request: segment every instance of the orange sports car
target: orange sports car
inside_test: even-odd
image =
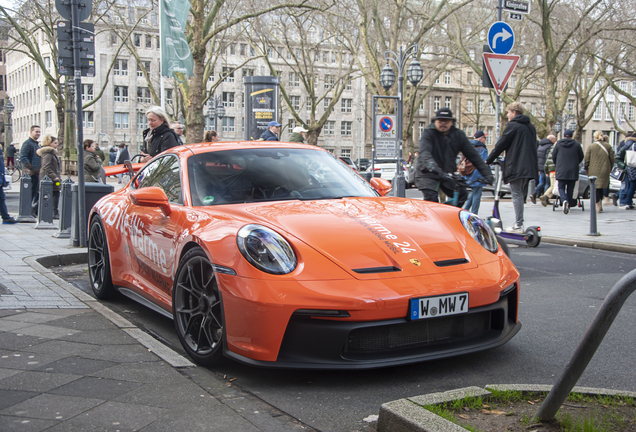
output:
[[[174,148],[150,160],[124,188],[103,198],[90,210],[88,239],[90,280],[95,296],[104,300],[118,291],[174,319],[176,330],[186,352],[199,364],[210,365],[223,356],[252,365],[293,368],[370,368],[410,363],[469,353],[502,345],[512,338],[522,326],[518,321],[519,273],[497,243],[494,233],[480,217],[455,207],[410,199],[382,196],[391,189],[387,181],[373,178],[371,184],[327,151],[311,145],[260,141],[188,145]]]

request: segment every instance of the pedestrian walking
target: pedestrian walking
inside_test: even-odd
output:
[[[210,130],[205,132],[204,138],[204,142],[209,143],[219,142],[220,138],[217,132],[213,130]]]
[[[119,146],[115,163],[116,165],[120,165],[124,164],[125,161],[130,160],[130,154],[125,143],[122,142]],[[118,179],[118,184],[122,184],[122,176],[123,175],[119,174],[117,175]]]
[[[563,132],[564,138],[560,140],[556,143],[552,152],[552,159],[555,165],[555,177],[558,183],[559,194],[563,205],[563,210],[564,214],[568,214],[571,206],[576,205],[578,197],[573,197],[574,189],[579,178],[579,164],[584,158],[584,154],[581,145],[572,138],[574,131],[568,129]]]
[[[463,176],[466,179],[467,185],[472,189],[463,208],[469,210],[474,214],[478,214],[484,184],[482,174],[471,165],[472,172]],[[488,155],[486,144],[487,135],[481,129],[474,134],[474,139],[470,141],[484,161],[487,159]],[[467,165],[464,156],[461,156],[465,166]],[[462,174],[461,169],[459,174]]]
[[[619,203],[623,195],[623,198],[627,189],[626,171],[621,180],[621,186],[618,193],[619,199]],[[618,155],[628,139],[635,136],[635,132],[630,132],[625,135],[625,139],[620,142],[616,149],[616,159],[618,159]],[[619,163],[616,163],[617,168]]]
[[[10,143],[7,147],[6,152],[6,156],[7,162],[6,167],[15,167],[15,157],[17,150],[14,144],[15,143]]]
[[[101,150],[98,143],[95,143],[95,149],[94,153],[99,157],[102,162],[105,160],[105,155],[103,151],[104,150]]]
[[[37,150],[37,154],[41,157],[41,168],[40,173],[42,177],[47,176],[53,183],[53,219],[59,219],[59,201],[61,186],[61,178],[59,166],[59,161],[57,155],[57,149],[59,145],[57,138],[49,135],[47,135],[43,140],[42,146]]]
[[[2,218],[2,224],[14,224],[19,222],[12,217],[8,212],[6,205],[6,196],[4,191],[4,187],[10,185],[5,179],[5,169],[3,153],[0,147],[0,214]]]
[[[506,230],[509,232],[524,233],[524,207],[528,185],[531,179],[538,180],[538,163],[536,131],[528,116],[524,114],[524,109],[522,103],[514,102],[507,106],[507,117],[509,121],[491,153],[486,160],[486,164],[492,164],[498,156],[505,151],[505,157],[503,169],[503,181],[510,184],[513,206],[515,214],[515,223]]]
[[[143,135],[145,143],[145,148],[142,152],[142,162],[147,162],[159,154],[169,149],[179,145],[179,141],[175,131],[170,128],[167,114],[160,106],[152,106],[146,112],[149,128],[143,131]]]
[[[40,148],[38,140],[41,134],[40,126],[34,125],[30,129],[30,136],[22,145],[20,151],[20,160],[27,173],[31,178],[31,183],[32,187],[31,191],[32,205],[32,213],[33,217],[37,217],[39,193],[39,178],[41,163],[40,156],[38,156],[37,151]]]
[[[279,141],[278,134],[280,131],[281,124],[275,121],[270,121],[268,124],[268,129],[261,134],[259,140],[272,141]]]
[[[96,149],[97,145],[94,141],[90,139],[86,139],[83,144],[84,150],[84,166],[85,182],[99,182],[99,177],[101,169],[102,163],[101,159],[98,155]]]
[[[604,190],[609,187],[610,181],[610,174],[615,161],[615,156],[614,151],[602,131],[595,131],[593,135],[594,142],[585,150],[585,169],[588,176],[596,176],[596,212],[603,212],[602,202],[604,194]]]
[[[619,198],[619,208],[629,210],[634,210],[633,196],[636,191],[636,167],[630,167],[627,163],[627,150],[632,151],[636,150],[636,137],[630,136],[625,138],[625,145],[617,152],[616,161],[617,166],[625,172],[623,180],[625,187],[621,192]]]
[[[475,148],[468,140],[464,132],[455,126],[455,119],[450,108],[445,107],[437,111],[432,123],[423,130],[419,145],[419,156],[416,161],[415,185],[423,194],[425,201],[439,202],[439,190],[452,198],[456,189],[458,193],[457,207],[462,207],[468,198],[466,188],[458,184],[451,176],[457,169],[457,155],[461,152],[475,167],[491,185],[494,181],[491,171]]]
[[[172,122],[171,127],[175,132],[177,136],[178,142],[181,145],[185,144],[184,130],[184,126],[179,122]]]
[[[298,126],[293,129],[292,134],[290,137],[289,142],[291,142],[304,143],[308,130],[300,126]]]
[[[553,135],[549,135],[539,142],[537,152],[538,157],[539,179],[539,183],[530,197],[533,204],[536,204],[536,199],[542,195],[547,190],[550,185],[549,173],[545,173],[545,161],[550,150],[556,141],[556,137]]]
[[[116,146],[112,146],[109,152],[109,164],[110,166],[115,165],[116,160],[118,151],[118,149]]]

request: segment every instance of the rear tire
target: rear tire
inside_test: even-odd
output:
[[[96,216],[93,219],[90,226],[88,242],[88,255],[89,277],[91,287],[95,296],[101,300],[106,300],[111,298],[115,295],[116,290],[112,283],[112,278],[109,257],[107,238],[103,225],[100,218]]]
[[[537,229],[533,227],[530,227],[526,229],[526,235],[528,235],[526,242],[529,247],[536,247],[540,244],[541,240],[541,237],[540,237]]]

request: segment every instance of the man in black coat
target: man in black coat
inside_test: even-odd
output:
[[[491,153],[486,161],[487,164],[492,164],[501,153],[506,152],[503,168],[503,181],[510,184],[513,206],[515,213],[515,223],[505,231],[519,233],[524,233],[524,206],[528,184],[530,179],[538,180],[538,174],[539,170],[538,163],[536,131],[528,116],[524,115],[524,109],[522,103],[514,102],[507,106],[507,116],[509,121]]]
[[[559,194],[563,205],[563,212],[568,215],[570,206],[575,205],[578,197],[573,198],[573,192],[576,182],[579,178],[579,164],[584,158],[584,154],[580,143],[572,139],[573,131],[568,129],[564,131],[564,138],[560,140],[556,143],[552,152],[552,159],[555,165],[555,177],[558,183]]]
[[[556,141],[556,137],[553,135],[549,135],[539,142],[537,151],[538,157],[539,179],[539,183],[531,196],[532,203],[536,205],[536,199],[544,193],[548,189],[550,182],[549,174],[544,172],[544,166],[549,151]]]
[[[23,166],[31,178],[32,190],[31,188],[32,208],[32,216],[37,217],[39,198],[39,176],[41,165],[40,157],[36,152],[40,148],[38,140],[41,134],[41,130],[40,126],[34,125],[30,129],[30,136],[22,145],[20,149],[20,160]]]
[[[474,147],[468,140],[464,132],[454,126],[455,119],[450,108],[442,108],[437,111],[432,123],[422,133],[419,146],[419,156],[417,160],[415,179],[415,185],[421,190],[426,201],[439,202],[439,188],[447,195],[452,198],[455,190],[459,191],[457,206],[462,207],[467,198],[467,192],[465,187],[458,186],[456,182],[449,176],[457,171],[457,156],[461,151],[476,168],[490,185],[495,181],[490,170]]]

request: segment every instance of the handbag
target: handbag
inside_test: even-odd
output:
[[[615,164],[610,174],[611,177],[619,181],[622,181],[624,177],[625,173],[624,170],[621,169],[617,166]]]
[[[631,149],[632,150],[627,150],[625,156],[625,161],[627,166],[629,167],[636,168],[636,152],[634,149],[634,145],[632,142]]]

